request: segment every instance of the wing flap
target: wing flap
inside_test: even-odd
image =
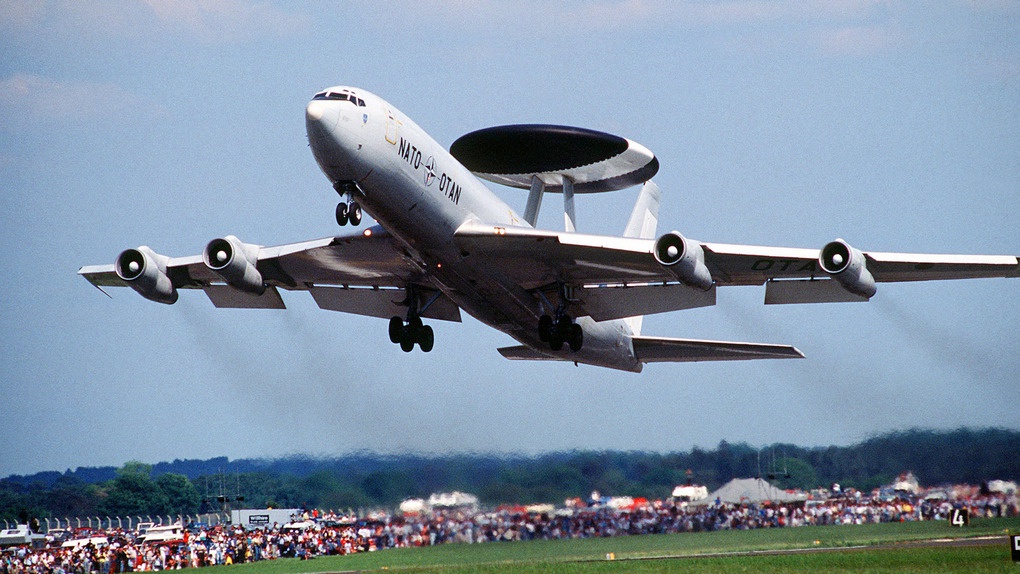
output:
[[[666,362],[684,362],[771,359],[804,358],[803,354],[795,347],[783,345],[667,338],[636,336],[632,338],[635,355],[641,363]]]
[[[829,279],[820,279],[816,280],[771,280],[766,283],[765,305],[843,302],[868,302],[867,298],[849,291],[837,281]]]
[[[579,306],[596,321],[601,321],[711,306],[716,305],[716,290],[714,286],[706,291],[676,283],[670,284],[656,284],[617,286],[596,286],[584,287],[578,291]]]
[[[272,309],[285,309],[285,305],[276,287],[268,287],[262,295],[256,295],[244,292],[224,284],[205,286],[203,289],[216,308]]]
[[[312,296],[321,309],[388,319],[394,316],[404,316],[408,307],[403,303],[406,298],[406,290],[391,288],[384,289],[368,288],[314,287],[309,289]],[[460,309],[451,299],[434,291],[435,299],[421,315],[425,318],[457,322],[461,322]]]

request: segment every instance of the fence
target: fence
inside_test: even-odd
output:
[[[229,522],[229,514],[223,513],[208,513],[195,515],[159,516],[91,517],[43,518],[39,520],[42,533],[46,533],[53,530],[62,529],[71,530],[84,528],[99,529],[121,529],[132,530],[137,528],[139,524],[148,523],[158,526],[162,526],[176,524],[202,523],[211,526]],[[5,530],[15,528],[18,524],[3,520]]]

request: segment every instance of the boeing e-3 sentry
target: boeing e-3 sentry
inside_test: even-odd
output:
[[[150,300],[172,304],[181,289],[202,289],[216,307],[283,309],[281,291],[308,291],[320,308],[389,319],[389,339],[406,351],[431,351],[436,337],[425,319],[460,321],[462,310],[520,343],[498,349],[508,359],[569,361],[637,372],[647,363],[804,357],[794,346],[642,336],[642,315],[715,305],[718,287],[765,284],[765,304],[866,301],[876,294],[876,284],[885,282],[1019,276],[1020,262],[1016,256],[942,255],[864,252],[838,238],[819,249],[763,247],[694,241],[675,231],[657,235],[660,190],[652,180],[660,165],[650,150],[629,139],[586,129],[547,125],[516,125],[487,128],[462,136],[447,150],[392,105],[363,89],[338,86],[317,93],[305,109],[308,145],[323,173],[342,198],[335,212],[338,224],[360,224],[364,210],[378,225],[333,237],[272,247],[248,244],[231,235],[210,241],[200,256],[166,257],[145,246],[123,251],[112,265],[83,266],[78,272],[97,287],[129,286]],[[640,187],[639,194],[621,237],[587,234],[575,230],[574,195]],[[535,228],[544,195],[563,195],[564,231]],[[480,179],[529,190],[523,216],[497,196]]]

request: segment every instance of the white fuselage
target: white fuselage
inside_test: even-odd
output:
[[[415,123],[379,97],[357,88],[333,87],[326,92],[349,94],[349,99],[313,99],[306,108],[306,124],[309,143],[318,165],[331,182],[357,182],[356,200],[365,211],[409,249],[422,268],[422,276],[418,283],[439,289],[469,314],[543,354],[577,362],[639,372],[642,364],[636,360],[631,343],[632,331],[625,320],[596,322],[586,316],[577,320],[585,332],[582,350],[553,352],[538,337],[539,316],[551,311],[543,301],[511,281],[497,268],[477,263],[467,254],[462,254],[453,239],[456,231],[467,222],[494,226],[529,226],[520,216]]]

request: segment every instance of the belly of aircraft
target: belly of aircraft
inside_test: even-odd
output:
[[[522,300],[522,293],[514,293],[490,269],[461,264],[435,276],[438,287],[469,315],[507,334],[520,343],[547,355],[558,359],[636,372],[640,372],[642,365],[636,359],[631,345],[629,328],[624,321],[607,321],[599,323],[587,316],[576,319],[584,331],[584,343],[580,351],[574,352],[567,345],[560,351],[552,351],[548,344],[538,339],[538,320],[542,312],[538,300],[529,294],[523,294],[531,300]]]

